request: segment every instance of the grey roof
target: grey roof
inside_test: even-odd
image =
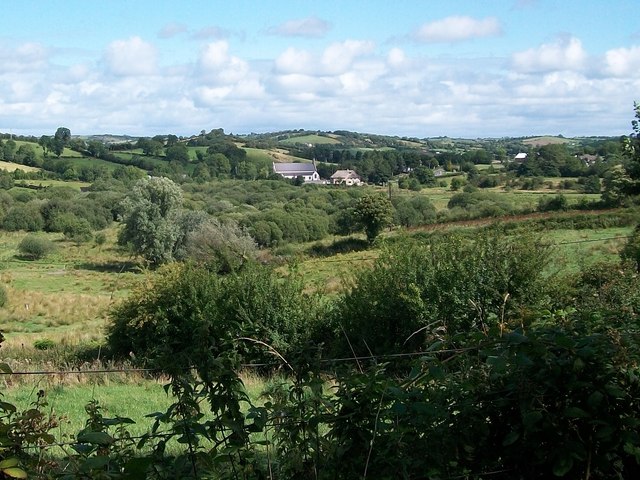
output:
[[[274,172],[280,174],[297,174],[295,173],[311,175],[316,172],[316,168],[314,164],[310,163],[275,163],[274,161],[273,166]]]
[[[332,175],[331,176],[332,179],[339,179],[356,178],[360,178],[355,171],[347,169],[348,170],[338,170]]]

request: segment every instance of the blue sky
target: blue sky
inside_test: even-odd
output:
[[[188,135],[218,127],[237,134],[291,129],[346,130],[393,135],[424,137],[445,135],[470,138],[557,134],[568,136],[629,134],[634,100],[640,100],[640,24],[637,20],[637,0],[484,0],[310,1],[296,0],[223,2],[214,0],[155,1],[147,0],[24,0],[13,3],[0,31],[0,131],[36,135],[53,133],[58,126],[68,126],[74,134],[108,133],[138,135],[173,134]]]

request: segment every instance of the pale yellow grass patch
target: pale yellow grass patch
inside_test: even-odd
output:
[[[39,171],[40,168],[23,165],[4,161],[0,161],[0,169],[12,172],[19,169],[26,172],[32,172]]]

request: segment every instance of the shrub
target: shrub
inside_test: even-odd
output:
[[[38,340],[37,339],[34,343],[34,348],[38,350],[49,350],[55,347],[57,345],[56,344],[53,340],[46,338]]]
[[[38,205],[36,201],[34,201],[27,204],[17,204],[11,207],[4,218],[2,224],[3,229],[10,231],[17,231],[21,230],[28,231],[41,231],[44,227],[44,222]]]
[[[370,351],[376,354],[392,353],[422,348],[426,340],[436,334],[448,336],[486,329],[488,325],[497,323],[507,312],[520,316],[521,310],[536,304],[543,298],[545,283],[542,273],[548,259],[547,248],[534,239],[527,237],[507,237],[496,229],[478,233],[473,241],[458,233],[431,237],[427,243],[407,240],[394,242],[378,259],[372,269],[356,272],[351,289],[341,297],[336,310],[336,337],[342,339],[344,329],[357,353],[366,354]],[[351,348],[343,344],[339,353],[347,354]]]
[[[57,231],[61,231],[67,239],[79,242],[85,242],[90,240],[92,236],[91,226],[86,219],[77,217],[77,216],[71,213],[63,213],[56,216],[55,223],[58,229]]]
[[[417,196],[409,199],[401,199],[395,202],[394,222],[405,227],[409,227],[426,224],[432,222],[436,216],[436,211],[434,205],[426,198],[421,196]]]
[[[18,250],[22,256],[28,259],[35,260],[44,258],[55,250],[54,244],[46,238],[35,235],[28,235],[19,243]]]
[[[565,211],[569,209],[567,198],[561,194],[556,195],[556,196],[549,198],[545,196],[540,199],[538,203],[538,210],[543,212],[550,211]]]
[[[225,276],[219,276],[206,268],[192,264],[174,264],[164,268],[142,285],[112,311],[108,335],[108,344],[116,355],[128,357],[130,351],[153,366],[171,373],[183,373],[185,368],[208,364],[210,358],[220,355],[236,354],[236,358],[248,361],[272,361],[272,356],[264,357],[264,348],[256,348],[251,341],[238,339],[250,337],[267,343],[285,357],[305,341],[312,332],[317,309],[315,297],[304,294],[301,282],[292,277],[280,278],[268,267],[255,265]]]
[[[186,256],[196,262],[206,263],[211,270],[221,273],[228,273],[237,270],[247,263],[255,259],[257,252],[257,246],[253,239],[234,222],[222,223],[215,219],[209,219],[188,235],[185,243]]]

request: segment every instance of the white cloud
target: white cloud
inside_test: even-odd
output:
[[[209,26],[203,28],[199,30],[193,34],[193,38],[197,40],[208,40],[212,39],[217,40],[229,37],[229,32],[217,26]]]
[[[502,30],[500,23],[495,17],[489,17],[482,19],[477,19],[467,16],[452,16],[439,20],[424,24],[419,28],[415,34],[415,38],[419,41],[426,42],[457,42],[476,38],[496,36],[501,34]]]
[[[142,40],[140,37],[135,36],[125,40],[118,40],[109,44],[105,53],[105,60],[111,72],[116,75],[125,76],[154,75],[157,71],[157,60],[158,54],[156,48],[151,44]]]
[[[561,38],[552,43],[543,44],[538,47],[533,48],[513,54],[512,58],[512,62],[517,71],[524,72],[544,72],[558,70],[581,70],[585,65],[587,58],[587,54],[583,48],[580,40],[574,37],[569,38]]]
[[[181,39],[192,48],[175,63],[158,68],[157,48],[137,37],[113,42],[106,50],[102,61],[84,55],[69,65],[58,65],[59,49],[40,44],[10,45],[0,42],[0,131],[51,133],[59,125],[66,125],[75,133],[97,133],[108,132],[147,135],[170,132],[183,135],[217,127],[238,133],[294,128],[343,129],[414,136],[446,135],[468,137],[501,136],[550,133],[614,135],[628,133],[634,99],[640,89],[640,46],[614,47],[593,62],[577,38],[561,39],[513,54],[510,62],[503,59],[441,57],[392,45],[379,50],[373,42],[352,39],[305,49],[289,47],[272,58],[251,59],[251,53],[237,54],[233,43],[225,40],[211,41],[197,51],[186,35]]]
[[[351,68],[357,59],[372,52],[374,48],[373,42],[354,40],[345,40],[347,41],[333,43],[326,47],[320,55],[316,55],[306,50],[289,47],[276,58],[275,65],[278,73],[287,74],[297,74],[331,76],[344,74]]]
[[[49,62],[49,58],[51,54],[50,50],[39,43],[33,42],[27,42],[16,47],[9,45],[0,45],[0,76],[4,72],[20,71],[24,72],[41,70],[45,68]]]
[[[354,40],[345,40],[347,41],[330,44],[325,50],[322,55],[321,62],[324,72],[336,74],[341,74],[346,72],[351,66],[356,58],[372,52],[375,46],[373,42]]]
[[[628,48],[623,48],[613,49],[606,52],[605,57],[606,69],[608,73],[618,77],[633,76],[637,77],[640,72],[640,46],[635,46]]]
[[[402,49],[398,48],[392,48],[389,52],[387,56],[387,63],[392,67],[396,68],[401,67],[406,64],[407,60],[406,55]]]
[[[250,70],[247,62],[235,56],[229,54],[229,47],[228,42],[221,40],[206,45],[202,51],[199,60],[199,64],[202,71],[208,79],[213,80],[219,84],[235,83],[246,77]]]
[[[311,53],[305,50],[298,49],[293,47],[289,47],[276,58],[275,65],[278,71],[285,74],[300,73],[310,73],[315,67],[316,63]]]
[[[322,37],[330,30],[331,26],[328,22],[317,17],[313,16],[305,18],[290,20],[283,23],[277,26],[272,27],[267,30],[268,34],[290,37]]]
[[[181,23],[168,23],[162,27],[162,28],[158,33],[158,38],[166,39],[174,37],[183,33],[187,32],[187,26]]]

